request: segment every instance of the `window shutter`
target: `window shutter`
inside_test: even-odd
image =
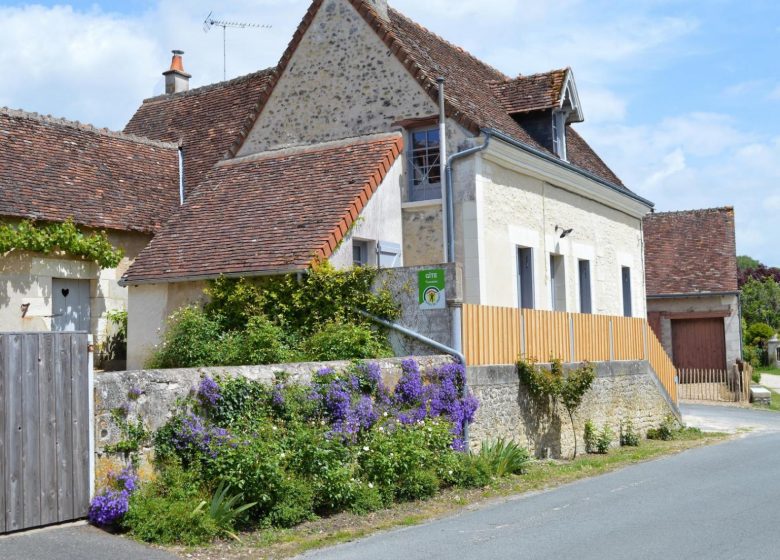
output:
[[[393,268],[401,266],[401,245],[399,244],[385,241],[378,242],[378,262],[379,268]]]

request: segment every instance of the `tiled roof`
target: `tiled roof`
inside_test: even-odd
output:
[[[177,207],[179,199],[177,146],[92,127],[83,124],[25,112],[0,108],[0,216],[49,221],[64,221],[70,218],[78,224],[90,227],[130,231],[152,232],[158,229]]]
[[[304,269],[315,259],[330,257],[373,194],[402,150],[403,142],[399,133],[249,156],[223,162],[215,167],[179,212],[140,254],[123,279],[127,283],[216,277],[221,274],[259,274]]]
[[[182,142],[184,154],[185,186],[188,195],[199,184],[214,164],[223,158],[238,132],[256,109],[262,93],[270,83],[275,70],[271,68],[238,78],[176,94],[164,95],[145,100],[125,127],[125,132],[169,142]]]
[[[645,257],[646,265],[646,288],[648,296],[716,292],[734,292],[738,291],[734,212],[732,207],[649,214],[644,220]]]
[[[489,84],[493,92],[500,102],[504,110],[510,114],[522,113],[532,111],[549,109],[560,106],[567,69],[560,69],[544,73],[518,77],[514,79]]]

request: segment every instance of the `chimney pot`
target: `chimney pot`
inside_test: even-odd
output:
[[[183,57],[184,51],[176,49],[172,51],[173,54],[169,70],[163,72],[165,79],[165,88],[166,94],[171,94],[188,91],[189,87],[189,80],[192,76],[185,72],[183,66]]]

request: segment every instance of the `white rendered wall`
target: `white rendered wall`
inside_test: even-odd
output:
[[[466,232],[466,268],[464,276],[466,301],[499,306],[518,306],[516,250],[518,246],[534,248],[534,294],[536,309],[551,309],[550,253],[564,256],[566,283],[566,310],[579,313],[578,259],[591,260],[592,304],[593,314],[623,315],[621,266],[630,266],[631,272],[633,317],[646,317],[642,236],[640,219],[541,180],[504,167],[482,158],[476,182],[474,202],[470,211],[471,221],[463,221]],[[574,231],[563,240],[555,230],[556,225]]]
[[[403,228],[401,208],[402,158],[398,157],[390,168],[381,184],[361,213],[357,221],[329,260],[337,268],[350,268],[353,263],[353,239],[374,242],[381,241],[394,243],[403,246]],[[370,254],[368,264],[376,266],[376,254]],[[397,265],[403,266],[403,261]]]

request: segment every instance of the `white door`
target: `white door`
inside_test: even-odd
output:
[[[74,280],[53,278],[52,283],[53,294],[52,303],[52,331],[71,331],[90,332],[90,280]]]

